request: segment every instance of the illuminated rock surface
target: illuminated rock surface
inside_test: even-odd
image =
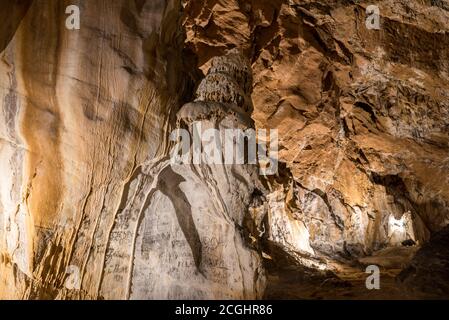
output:
[[[81,1],[81,29],[69,31],[65,26],[66,2],[57,0],[1,1],[0,58],[0,251],[0,298],[38,299],[221,298],[262,298],[265,286],[265,272],[269,271],[267,297],[311,297],[315,279],[353,276],[357,283],[365,275],[360,266],[366,258],[391,268],[406,266],[416,250],[422,248],[399,278],[413,294],[448,295],[447,285],[429,293],[430,283],[446,279],[440,262],[426,266],[425,257],[446,254],[428,240],[449,223],[449,50],[449,5],[447,1],[377,1],[381,16],[380,30],[368,30],[365,25],[367,1],[231,0],[147,0]],[[210,165],[172,166],[168,159],[173,147],[169,134],[180,125],[187,126],[200,118],[208,127],[274,128],[279,130],[279,174],[263,179],[255,167]],[[348,282],[337,280],[327,282],[344,298],[369,297],[369,292],[356,291],[347,296]],[[393,280],[387,298],[402,294]],[[290,279],[275,276],[288,263]],[[448,234],[441,231],[439,241]],[[400,270],[393,270],[391,280]]]

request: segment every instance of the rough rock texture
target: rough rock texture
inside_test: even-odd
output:
[[[81,11],[81,30],[65,29],[65,9],[72,1],[48,0],[0,1],[2,24],[0,31],[0,211],[0,298],[36,299],[41,298],[259,298],[263,295],[264,279],[260,250],[276,249],[311,269],[334,269],[333,262],[363,259],[377,251],[410,243],[422,245],[449,223],[449,101],[449,2],[445,0],[384,0],[380,1],[322,0],[113,0],[77,1]],[[176,166],[167,159],[174,148],[169,135],[175,128],[186,128],[192,136],[191,124],[198,119],[205,123],[203,128],[275,128],[279,130],[281,163],[278,176],[261,179],[255,167],[211,165]],[[367,5],[378,4],[381,16],[380,30],[368,30],[365,25]],[[417,268],[416,276],[426,283],[433,281]]]
[[[253,110],[251,95],[253,80],[251,67],[248,60],[237,50],[233,50],[225,56],[214,57],[211,61],[211,66],[206,76],[199,85],[196,96],[196,101],[211,101],[238,105],[244,112],[249,113]]]
[[[449,297],[449,227],[447,226],[431,237],[430,241],[423,246],[412,260],[409,266],[401,272],[398,277],[399,281],[405,285],[411,292],[422,292],[434,298],[436,297],[448,299]]]
[[[170,151],[169,135],[177,123],[176,113],[185,101],[192,99],[196,70],[184,67],[191,64],[188,53],[184,53],[183,31],[180,27],[181,7],[178,1],[84,1],[80,3],[81,30],[70,30],[64,28],[66,1],[1,2],[1,13],[14,12],[6,17],[6,28],[1,28],[0,92],[2,107],[0,122],[0,166],[2,174],[0,198],[0,298],[98,298],[102,299],[151,298],[257,298],[263,294],[263,274],[258,253],[246,247],[240,229],[256,180],[244,169],[238,169],[234,177],[232,168],[172,168],[168,159]],[[243,91],[252,86],[249,80]]]
[[[361,256],[408,239],[423,243],[429,236],[449,222],[448,156],[449,62],[448,58],[449,28],[449,14],[446,1],[374,1],[248,1],[225,0],[221,1],[185,1],[187,16],[184,22],[187,32],[187,44],[197,56],[201,68],[213,56],[235,46],[241,46],[252,60],[254,73],[254,118],[257,126],[279,128],[281,159],[286,165],[292,180],[282,184],[286,194],[292,191],[296,218],[307,225],[311,248],[330,256]],[[381,9],[381,30],[368,30],[365,25],[365,8],[374,2]],[[404,213],[409,216],[414,229],[405,231]],[[395,228],[403,234],[394,236]]]
[[[129,191],[138,184],[137,174],[140,163],[164,156],[168,147],[168,131],[184,92],[190,92],[188,79],[183,72],[182,39],[178,32],[179,6],[176,2],[151,1],[130,3],[126,1],[83,1],[80,5],[82,23],[80,31],[65,29],[65,9],[71,2],[55,1],[33,1],[24,16],[7,16],[8,25],[16,27],[7,46],[1,53],[0,71],[2,111],[0,130],[0,165],[2,174],[0,214],[1,218],[1,296],[9,298],[65,298],[69,297],[94,298],[125,298],[130,295],[131,277],[138,217],[143,208],[138,200],[134,201],[133,214],[125,218],[121,227],[123,234],[114,232]],[[70,290],[65,287],[69,269],[75,272],[80,283]],[[0,12],[17,11],[15,2],[2,2]],[[113,252],[114,245],[121,241],[134,244]]]
[[[132,298],[150,297],[155,298],[226,299],[254,299],[263,297],[265,285],[264,271],[262,267],[260,253],[248,245],[243,225],[248,222],[248,208],[251,204],[256,187],[262,188],[258,175],[258,168],[254,165],[224,165],[222,161],[214,161],[226,151],[218,141],[225,141],[225,129],[249,128],[251,122],[243,120],[245,115],[237,116],[244,111],[239,108],[236,97],[250,97],[251,82],[250,78],[251,72],[244,63],[244,59],[237,52],[217,59],[211,68],[209,75],[216,74],[215,68],[220,68],[225,79],[220,82],[220,86],[227,87],[235,84],[238,90],[227,94],[221,94],[217,91],[215,78],[208,76],[199,85],[196,102],[185,104],[178,113],[178,128],[187,128],[192,142],[191,148],[185,161],[174,161],[175,157],[164,161],[155,179],[160,180],[156,183],[148,181],[156,187],[142,188],[148,208],[143,212],[142,221],[137,232],[136,247],[142,248],[135,253]],[[195,136],[204,137],[209,129],[218,129],[217,134],[212,141],[202,139],[202,149],[212,148],[214,152],[208,153],[202,152],[200,162],[195,162]],[[248,85],[238,85],[238,74],[247,73]],[[128,198],[133,207],[136,196],[131,193]],[[117,243],[116,248],[127,248],[121,243]],[[242,63],[234,63],[235,59],[241,57]],[[174,153],[180,150],[173,148]],[[124,217],[129,215],[123,212]]]

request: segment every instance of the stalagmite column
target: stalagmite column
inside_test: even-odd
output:
[[[172,137],[182,139],[172,149],[172,158],[155,165],[151,163],[145,171],[155,169],[158,173],[144,200],[147,207],[142,213],[138,227],[131,298],[149,297],[154,298],[225,299],[247,299],[262,298],[265,280],[259,252],[250,247],[248,231],[244,227],[246,219],[251,219],[247,211],[259,182],[258,169],[255,164],[240,163],[229,161],[233,154],[233,149],[243,145],[244,141],[226,141],[226,133],[245,132],[253,126],[248,113],[251,107],[251,70],[248,64],[238,52],[234,51],[224,57],[215,58],[208,74],[198,87],[196,102],[185,104],[178,114],[179,127]],[[128,196],[140,199],[140,195],[132,194]],[[141,174],[143,181],[146,174]]]

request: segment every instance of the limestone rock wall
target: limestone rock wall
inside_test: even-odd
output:
[[[0,2],[0,174],[0,298],[45,299],[261,298],[265,283],[260,244],[267,240],[312,268],[326,269],[326,260],[358,258],[409,239],[421,244],[449,223],[448,153],[449,79],[449,5],[447,0],[393,0],[371,1],[333,0],[107,0],[22,0]],[[201,119],[204,128],[273,128],[279,130],[279,175],[262,179],[254,166],[197,165],[181,166],[169,162],[174,145],[169,133],[183,127],[193,136],[192,123]],[[81,10],[81,29],[72,31],[65,27],[66,7],[75,3]],[[381,23],[378,31],[365,27],[367,6],[374,4],[380,8]]]
[[[197,55],[200,69],[206,69],[210,58],[236,46],[244,48],[246,55],[251,59],[254,72],[253,117],[257,127],[279,128],[280,146],[280,160],[286,165],[276,190],[285,193],[285,212],[307,226],[310,244],[316,253],[335,258],[363,256],[386,246],[398,245],[398,237],[392,237],[396,225],[405,236],[401,240],[413,239],[422,244],[429,239],[429,235],[449,223],[448,156],[448,132],[447,127],[449,84],[448,70],[449,13],[446,1],[299,1],[294,0],[260,1],[186,1],[184,25],[187,31],[186,45]],[[366,8],[370,5],[377,5],[380,12],[380,28],[371,30],[366,27]],[[411,216],[412,232],[406,231],[404,216]]]
[[[180,22],[182,5],[177,1],[77,1],[81,14],[81,30],[70,30],[65,27],[66,7],[74,3],[67,1],[36,1],[2,2],[0,11],[7,27],[1,29],[0,90],[1,111],[0,122],[0,170],[2,174],[0,194],[0,298],[51,298],[193,298],[253,298],[261,294],[264,281],[254,285],[254,273],[258,271],[258,255],[245,247],[232,219],[242,219],[243,208],[228,208],[209,192],[219,192],[206,171],[203,178],[190,170],[185,178],[165,165],[170,151],[169,134],[176,126],[176,114],[182,104],[193,99],[195,72],[187,52],[183,54],[184,38]],[[241,182],[236,185],[245,201],[249,201],[252,184],[248,180],[248,186]],[[190,191],[200,182],[202,192],[197,196]],[[229,210],[237,216],[215,217]],[[213,230],[203,230],[208,221],[212,221]],[[193,233],[196,224],[203,229],[198,235]],[[183,217],[187,206],[192,211],[189,216]],[[231,284],[229,290],[223,290],[223,284]],[[223,256],[234,257],[224,261]]]
[[[64,291],[68,268],[72,266],[78,275],[82,290],[74,293],[83,297],[100,297],[105,286],[104,269],[108,259],[107,246],[115,237],[111,234],[120,206],[121,198],[132,181],[135,169],[142,161],[160,156],[167,147],[166,131],[179,102],[180,93],[185,86],[181,66],[182,58],[168,61],[167,56],[180,56],[179,41],[176,25],[179,10],[176,4],[154,1],[129,5],[127,1],[80,1],[82,24],[80,30],[68,30],[65,26],[65,9],[70,3],[66,1],[32,1],[22,20],[15,16],[6,17],[16,28],[10,41],[1,54],[1,85],[2,116],[0,121],[2,189],[1,196],[1,296],[9,298],[63,298],[73,294]],[[133,261],[128,247],[128,256],[122,256],[124,269]],[[2,2],[2,12],[10,12],[15,5]],[[123,283],[129,282],[128,272],[124,272]],[[115,297],[126,297],[121,293]]]

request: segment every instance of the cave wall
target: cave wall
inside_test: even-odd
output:
[[[449,15],[447,2],[417,1],[239,1],[235,0],[205,1],[185,1],[186,13],[184,24],[187,31],[186,45],[198,56],[199,68],[207,68],[209,58],[235,46],[243,47],[253,63],[254,77],[254,119],[258,127],[278,128],[280,140],[280,161],[286,164],[286,173],[275,192],[285,193],[284,212],[307,225],[311,247],[327,256],[363,256],[386,246],[399,245],[402,240],[411,239],[421,244],[448,223],[448,113],[448,40]],[[366,7],[377,4],[380,11],[380,30],[366,29]]]
[[[130,181],[138,163],[162,155],[166,146],[166,133],[171,115],[177,108],[185,83],[180,59],[167,60],[167,56],[180,56],[179,41],[183,41],[176,27],[179,10],[175,2],[152,1],[140,5],[123,1],[79,1],[83,26],[78,30],[68,30],[65,26],[65,9],[70,3],[66,1],[33,1],[6,48],[2,53],[1,74],[2,115],[1,119],[1,169],[5,176],[2,182],[2,291],[2,295],[16,298],[55,297],[64,286],[68,266],[78,267],[82,290],[81,295],[96,297],[102,289],[106,249],[122,195]]]
[[[264,278],[258,241],[264,237],[290,252],[299,253],[315,268],[326,268],[317,258],[360,257],[387,246],[400,245],[401,240],[412,239],[421,244],[449,222],[448,154],[449,72],[448,48],[449,14],[447,2],[393,0],[371,1],[380,7],[381,30],[368,30],[365,25],[367,1],[231,0],[195,0],[75,1],[81,11],[81,30],[65,29],[67,0],[1,2],[0,15],[5,23],[0,32],[0,173],[0,298],[118,298],[258,298],[263,294]],[[257,128],[278,128],[280,173],[266,182],[263,195],[253,196],[260,177],[224,168],[173,168],[166,163],[171,147],[168,136],[180,121],[176,114],[185,103],[194,100],[194,91],[211,66],[211,59],[238,47],[251,63],[253,77],[251,115]],[[241,231],[251,209],[251,241]],[[179,215],[178,204],[185,211],[192,215]]]
[[[241,245],[234,223],[217,226],[218,230],[206,239],[196,239],[206,248],[224,241],[228,249],[204,255],[210,268],[224,271],[208,280],[198,270],[195,258],[187,243],[190,236],[184,236],[180,229],[185,227],[186,220],[178,221],[172,203],[180,200],[174,185],[162,186],[165,180],[173,182],[173,176],[160,169],[170,152],[169,135],[176,125],[176,111],[193,96],[195,68],[184,68],[190,63],[188,54],[183,54],[184,37],[180,22],[181,10],[179,1],[77,1],[81,14],[81,27],[78,31],[65,28],[66,8],[72,1],[42,1],[1,2],[1,12],[7,22],[1,33],[2,45],[0,71],[2,111],[0,123],[0,166],[2,174],[0,198],[0,297],[5,298],[37,299],[94,298],[100,299],[206,297],[253,298],[257,296],[256,287],[245,288],[254,281],[243,279],[246,268],[257,271],[257,257]],[[240,273],[223,265],[223,255],[228,254],[230,264],[234,269],[237,253],[243,260]],[[220,283],[232,283],[225,277],[228,273],[235,278],[235,288],[229,292],[217,290]],[[195,219],[200,219],[202,199],[183,199],[187,202],[201,201],[194,207]],[[186,282],[198,284],[197,292],[188,286],[180,290],[170,284]],[[222,227],[230,238],[221,239]],[[167,248],[176,244],[180,247],[170,252]],[[207,196],[207,186],[203,186],[203,198]],[[199,286],[200,281],[209,281],[209,285]],[[219,202],[207,200],[211,207]]]

